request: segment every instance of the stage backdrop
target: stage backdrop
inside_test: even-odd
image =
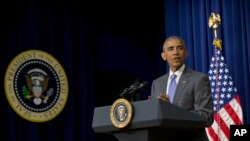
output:
[[[73,0],[69,1],[37,0],[30,0],[26,1],[1,1],[0,15],[1,19],[0,28],[0,76],[1,80],[0,105],[0,140],[11,141],[87,141],[95,140],[106,141],[117,140],[111,135],[98,135],[93,132],[92,125],[93,112],[95,107],[110,105],[117,99],[122,91],[137,80],[151,82],[156,77],[165,72],[165,64],[160,57],[160,51],[161,45],[164,39],[164,1],[154,2],[133,3],[127,2],[112,2],[100,1],[98,2],[90,0],[81,1]],[[55,57],[62,65],[67,75],[69,83],[69,94],[67,103],[61,113],[56,117],[48,122],[40,123],[34,123],[26,120],[17,115],[10,106],[6,98],[4,88],[4,78],[7,67],[11,60],[20,53],[30,49],[36,49],[44,51]],[[144,100],[149,93],[149,86],[141,96]]]
[[[72,141],[117,140],[112,136],[95,134],[91,127],[94,107],[98,106],[111,105],[121,91],[137,80],[152,82],[154,78],[166,73],[166,64],[161,59],[160,54],[165,37],[172,35],[181,35],[187,43],[189,50],[188,66],[201,71],[207,73],[210,58],[213,52],[212,39],[212,32],[207,25],[207,20],[212,11],[221,13],[222,22],[219,33],[223,43],[223,52],[239,92],[243,106],[245,123],[249,123],[249,74],[249,47],[250,3],[246,0],[232,0],[218,1],[218,4],[205,0],[161,0],[153,2],[130,3],[115,2],[109,3],[105,1],[97,3],[87,0],[83,2],[74,1],[56,2],[49,0],[13,1],[1,2],[0,15],[1,15],[0,32],[0,76],[1,80],[0,99],[0,131],[1,139],[8,141]],[[53,55],[63,66],[68,77],[69,85],[69,96],[65,108],[55,119],[44,123],[34,123],[27,121],[16,114],[11,108],[6,98],[3,83],[5,72],[11,60],[21,52],[30,49],[40,49]],[[150,87],[140,97],[145,100],[149,94]]]
[[[1,140],[12,141],[40,141],[45,140],[52,141],[89,140],[93,140],[94,135],[91,126],[92,111],[94,102],[93,97],[93,75],[91,75],[93,71],[92,62],[92,48],[88,47],[91,41],[91,36],[87,36],[89,31],[86,29],[91,29],[91,25],[86,22],[86,17],[79,15],[78,11],[73,10],[78,6],[74,7],[71,3],[65,3],[61,2],[60,5],[52,1],[28,1],[4,2],[1,5],[1,14],[2,19],[1,23],[0,54],[1,83],[0,108],[0,130]],[[17,54],[30,49],[37,49],[47,52],[56,58],[62,65],[67,75],[69,83],[69,93],[68,100],[65,107],[59,115],[50,121],[42,123],[33,123],[22,118],[15,113],[10,106],[5,96],[4,86],[3,82],[5,73],[9,63]]]

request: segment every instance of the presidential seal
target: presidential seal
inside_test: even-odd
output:
[[[49,54],[43,51],[37,50],[29,50],[21,53],[16,56],[10,63],[6,71],[4,82],[6,96],[9,103],[11,107],[18,115],[27,120],[33,122],[45,122],[50,120],[56,117],[63,109],[66,103],[68,96],[68,80],[65,72],[63,68],[59,62],[55,58]]]
[[[120,98],[116,100],[112,105],[110,111],[110,119],[113,125],[118,128],[124,128],[131,122],[133,114],[133,110],[132,106],[130,102],[124,98]]]

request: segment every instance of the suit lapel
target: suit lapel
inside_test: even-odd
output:
[[[185,67],[184,71],[183,72],[177,85],[176,91],[175,93],[174,100],[173,104],[177,104],[178,102],[178,101],[183,93],[183,91],[186,86],[189,82],[190,78],[190,76],[189,78],[190,74],[187,68]]]
[[[165,93],[162,94],[166,94],[166,90],[168,82],[169,73],[167,73],[163,78],[163,82],[160,84],[162,84],[161,87],[161,91]]]

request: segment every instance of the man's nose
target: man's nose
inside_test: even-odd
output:
[[[179,54],[179,49],[178,48],[174,48],[173,53],[175,54]]]

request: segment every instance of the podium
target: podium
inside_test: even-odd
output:
[[[92,127],[95,133],[103,133],[112,134],[120,141],[163,141],[172,140],[176,137],[177,133],[182,132],[190,131],[205,128],[206,120],[199,116],[185,109],[180,108],[176,106],[157,99],[152,99],[148,100],[131,102],[134,111],[132,120],[130,124],[124,128],[116,128],[112,123],[110,119],[110,110],[111,106],[96,107],[94,110],[94,114],[93,118]]]

